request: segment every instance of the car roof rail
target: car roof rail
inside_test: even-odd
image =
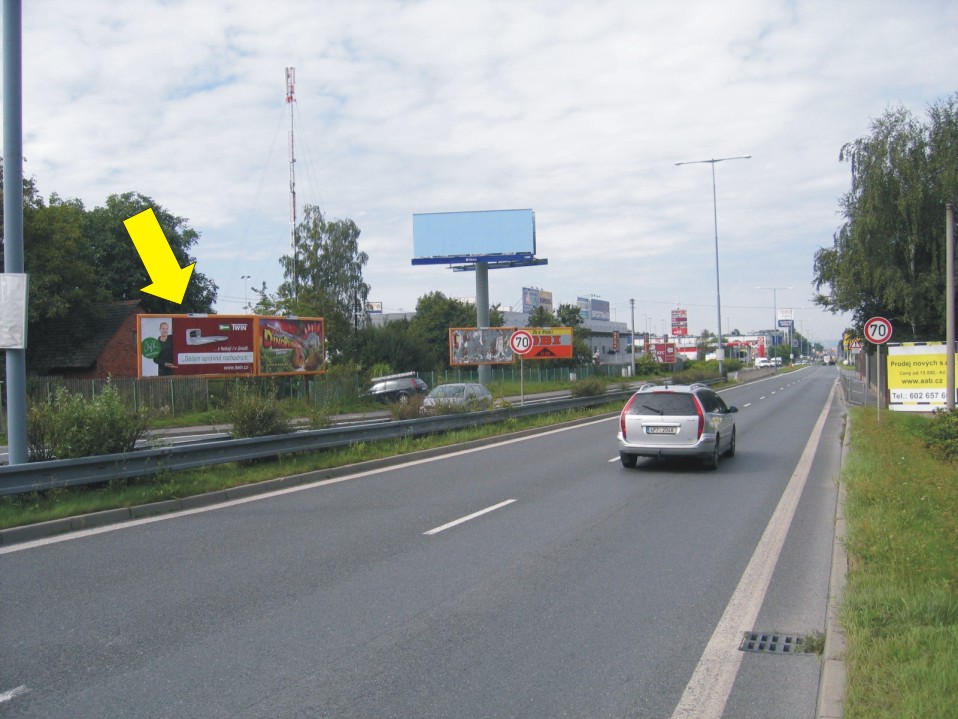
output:
[[[370,381],[374,382],[397,379],[412,377],[416,377],[417,373],[413,371],[409,372],[401,373],[376,377],[372,377]]]

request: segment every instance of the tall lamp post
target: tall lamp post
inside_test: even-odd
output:
[[[240,278],[244,280],[244,311],[249,311],[248,294],[248,282],[252,277],[248,275],[242,275]]]
[[[777,323],[778,320],[777,315],[777,290],[791,290],[795,288],[791,287],[756,287],[757,290],[769,290],[773,292],[773,322],[772,326],[773,340],[778,330]]]
[[[720,285],[718,240],[717,223],[717,206],[715,172],[715,164],[719,162],[744,159],[750,159],[751,155],[743,156],[729,157],[696,161],[678,162],[676,166],[691,164],[703,164],[707,163],[711,165],[713,193],[713,213],[715,248],[716,290],[717,312],[717,347],[716,354],[719,364],[719,372],[724,375],[724,350],[722,340]]]

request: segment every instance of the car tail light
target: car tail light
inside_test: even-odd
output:
[[[693,395],[693,398],[698,417],[697,439],[700,439],[703,433],[705,424],[705,414],[700,400],[697,396]]]
[[[623,438],[626,439],[626,418],[629,412],[631,405],[636,401],[636,397],[634,394],[629,400],[623,409],[620,415],[620,428]]]

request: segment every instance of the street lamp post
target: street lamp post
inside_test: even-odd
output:
[[[248,281],[252,277],[248,275],[242,275],[241,277],[244,281],[244,310],[249,311],[248,294]]]
[[[717,206],[715,172],[715,164],[719,162],[752,158],[748,155],[695,161],[679,162],[675,166],[691,164],[703,164],[707,163],[711,165],[713,193],[713,211],[715,254],[716,284],[717,318],[717,347],[716,354],[719,364],[719,373],[724,375],[724,350],[722,342],[721,307],[718,240],[717,223]]]

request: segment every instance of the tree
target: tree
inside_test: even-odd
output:
[[[178,304],[143,292],[139,289],[150,284],[150,278],[123,223],[127,219],[151,207],[181,268],[197,261],[188,252],[199,240],[199,233],[187,225],[187,220],[174,215],[148,197],[136,192],[108,196],[104,206],[95,208],[86,215],[84,231],[92,260],[101,284],[109,289],[111,301],[139,299],[147,313],[159,314],[180,313],[210,313],[216,300],[217,285],[204,274],[194,269],[182,303]]]
[[[285,280],[278,289],[277,309],[292,314],[321,316],[325,318],[328,345],[331,353],[352,355],[358,339],[358,330],[369,322],[366,307],[370,286],[363,281],[363,269],[368,261],[368,254],[359,250],[358,239],[361,231],[352,220],[327,220],[318,206],[306,205],[302,222],[296,228],[296,251],[293,256],[284,256],[280,260]]]
[[[527,322],[527,327],[553,327],[558,326],[558,320],[548,309],[543,306],[539,305],[530,312]]]
[[[477,314],[475,305],[456,299],[447,297],[439,290],[418,298],[415,315],[410,323],[410,328],[422,344],[428,355],[429,366],[439,369],[443,369],[449,366],[449,328],[477,327]]]
[[[926,123],[917,120],[904,108],[889,110],[871,125],[871,135],[843,145],[838,159],[851,164],[852,187],[838,202],[845,220],[834,236],[833,246],[817,251],[814,262],[816,290],[828,289],[816,297],[816,303],[833,311],[851,311],[859,334],[868,317],[879,315],[889,318],[896,328],[896,338],[903,341],[943,339],[945,332],[945,204],[958,195],[958,93],[930,107]]]
[[[359,362],[367,370],[378,365],[386,365],[395,373],[423,370],[435,366],[433,355],[412,329],[410,320],[405,318],[385,323],[381,326],[370,325],[359,332]]]

